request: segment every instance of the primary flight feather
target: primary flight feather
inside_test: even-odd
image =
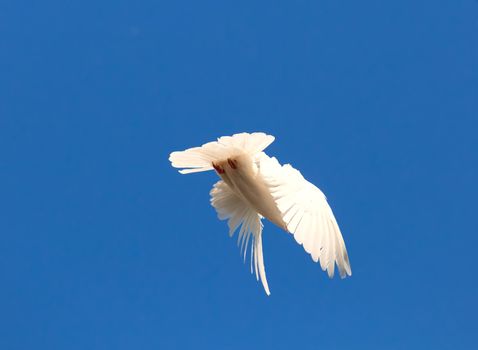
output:
[[[253,242],[250,246],[251,272],[255,271],[257,279],[261,280],[266,293],[270,294],[265,272],[262,248],[262,218],[266,218],[293,235],[296,241],[303,246],[315,262],[320,262],[320,266],[332,279],[336,264],[341,278],[352,274],[346,248],[339,227],[322,191],[303,177],[300,172],[289,164],[281,165],[276,158],[267,155],[262,151],[274,141],[274,137],[261,132],[242,133],[221,137],[216,141],[183,151],[171,153],[169,159],[173,167],[180,168],[179,172],[183,174],[213,170],[222,178],[215,184],[210,192],[212,206],[216,209],[219,219],[228,221],[230,237],[239,228],[238,243],[245,260],[250,239]]]

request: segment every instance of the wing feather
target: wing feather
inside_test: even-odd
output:
[[[331,226],[331,219],[327,220],[328,231],[329,243],[328,245],[329,249],[327,257],[327,271],[330,278],[332,278],[334,274],[334,268],[336,259],[337,261],[336,250],[336,243],[335,234]]]
[[[304,247],[305,251],[311,255],[313,261],[320,262],[321,269],[328,272],[329,277],[333,277],[336,263],[341,277],[351,274],[350,265],[343,238],[333,213],[322,191],[304,178],[299,171],[288,164],[282,166],[275,158],[264,156],[260,157],[260,171],[264,181],[277,205],[288,232],[294,235],[295,240]]]
[[[318,213],[314,213],[313,230],[313,234],[310,236],[313,236],[313,239],[311,240],[312,244],[311,253],[310,253],[314,262],[317,262],[320,254],[320,237],[321,239],[320,230],[320,221]]]
[[[300,222],[293,231],[297,233],[293,235],[295,239],[299,244],[303,244],[304,248],[306,248],[305,240],[307,239],[307,233],[310,225],[308,216],[301,213],[299,215],[299,213],[293,218],[297,218],[301,221]],[[291,231],[294,226],[294,224],[291,224]]]
[[[314,246],[315,234],[311,234],[309,233],[315,231],[314,222],[314,216],[307,213],[306,215],[307,223],[302,229],[303,243],[302,243],[306,252],[311,255],[312,255],[313,250]]]

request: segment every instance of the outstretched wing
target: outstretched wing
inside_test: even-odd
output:
[[[198,147],[191,148],[184,151],[176,151],[171,153],[169,158],[174,168],[183,168],[178,172],[185,174],[206,171],[213,169],[212,163],[216,161],[220,161],[241,153],[245,153],[253,155],[262,151],[274,141],[274,137],[261,132],[256,132],[252,133],[241,133],[230,136],[219,137],[217,141],[210,142]]]
[[[296,241],[303,246],[306,252],[310,254],[315,262],[319,261],[322,269],[327,270],[329,277],[333,277],[336,263],[340,274],[343,279],[346,275],[351,275],[351,269],[344,241],[333,213],[322,191],[303,177],[300,172],[288,164],[281,166],[277,159],[264,156],[260,160],[260,171],[266,184],[270,190],[289,232],[293,234]]]
[[[267,295],[270,295],[269,287],[267,282],[263,258],[262,245],[262,227],[261,216],[242,199],[232,191],[226,183],[221,180],[216,183],[210,193],[212,206],[216,209],[219,219],[224,220],[228,219],[229,235],[232,237],[235,231],[240,227],[237,243],[245,260],[249,242],[252,237],[251,254],[251,274],[253,271],[253,264],[255,271],[257,280],[261,279],[264,288]]]

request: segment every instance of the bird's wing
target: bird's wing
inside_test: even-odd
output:
[[[343,279],[346,275],[351,275],[351,269],[344,241],[333,213],[322,191],[304,178],[299,171],[288,164],[281,166],[277,159],[264,156],[260,160],[260,172],[275,201],[289,232],[293,234],[296,241],[303,246],[306,252],[310,254],[315,262],[319,261],[322,269],[327,270],[329,277],[333,277],[336,263],[340,274]]]
[[[274,141],[274,137],[261,132],[253,133],[241,133],[230,136],[225,136],[221,137],[216,141],[210,142],[198,147],[191,148],[184,151],[171,152],[169,159],[175,168],[182,168],[179,172],[183,174],[213,170],[212,162],[225,160],[229,157],[242,153],[246,153],[253,155],[262,151]]]
[[[253,271],[253,264],[257,280],[261,279],[262,283],[267,295],[270,295],[269,287],[267,282],[264,264],[262,248],[262,227],[261,216],[242,199],[232,191],[226,183],[221,180],[216,183],[210,192],[212,206],[216,209],[219,219],[224,220],[228,219],[229,235],[232,237],[235,231],[240,227],[237,242],[245,261],[248,244],[252,237],[251,254],[251,274]]]

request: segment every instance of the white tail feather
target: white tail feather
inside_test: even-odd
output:
[[[240,246],[240,251],[243,256],[245,262],[249,239],[253,239],[253,244],[251,244],[251,274],[255,269],[256,278],[261,281],[267,295],[270,295],[265,270],[262,247],[262,227],[261,216],[252,208],[231,190],[224,181],[218,181],[214,186],[210,193],[212,206],[216,209],[219,219],[224,220],[228,219],[228,224],[231,237],[240,225],[237,244]],[[254,264],[254,270],[252,267]]]

